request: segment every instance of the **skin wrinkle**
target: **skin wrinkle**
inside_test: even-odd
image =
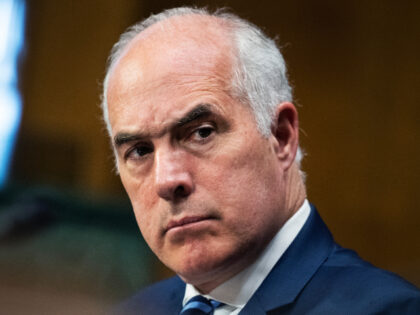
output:
[[[169,129],[169,123],[164,121],[158,120],[157,117],[154,117],[154,124],[157,128],[151,128],[151,132],[147,132],[148,135],[152,138],[158,138],[163,136],[165,132]],[[132,133],[135,133],[146,134],[142,127],[137,127],[136,125],[137,131]],[[213,109],[217,109],[218,115],[224,115],[223,110],[219,105],[218,107]],[[220,123],[220,127],[226,129],[225,123]],[[126,126],[124,126],[127,130],[126,132],[129,134],[131,133]],[[212,102],[216,104],[216,101]]]
[[[129,142],[142,141],[147,138],[158,137],[163,136],[169,130],[174,130],[179,129],[185,125],[204,118],[215,114],[211,112],[211,105],[207,104],[199,104],[196,108],[179,119],[175,119],[174,121],[167,124],[169,126],[164,126],[161,131],[157,132],[156,134],[152,134],[144,132],[138,131],[134,134],[126,133],[122,132],[117,134],[114,138],[114,144],[117,148]]]
[[[204,39],[206,44],[199,45],[201,66],[208,68],[214,67],[215,61],[211,53],[215,50],[223,51],[227,54],[225,58],[217,58],[216,63],[216,69],[221,70],[231,68],[231,62],[233,55],[232,47],[227,43],[225,39],[221,40],[221,36],[220,32],[216,32],[211,29],[206,32],[199,31],[197,35],[191,32],[186,25],[189,23],[181,23],[182,25],[175,23],[180,17],[173,18],[153,25],[135,37],[127,46],[121,54],[121,56],[114,64],[110,72],[111,74],[116,66],[117,67],[121,59],[128,59],[133,50],[131,48],[138,43],[140,47],[145,52],[151,49],[150,45],[156,40],[156,37],[172,46],[170,62],[166,68],[170,69],[183,62],[189,62],[187,58],[191,57],[191,53],[185,53],[183,47],[180,48],[179,43],[184,41],[182,39],[178,39],[170,35],[178,29],[186,41],[193,39],[197,44]],[[127,87],[134,89],[137,81],[141,79],[144,75],[141,71],[133,72],[132,68],[143,69],[142,67],[135,67],[138,62],[139,58],[134,58],[121,76],[125,84],[120,85],[121,93],[125,95],[131,91],[123,89]],[[164,80],[148,78],[150,89],[158,89],[160,84],[176,83],[177,85],[181,83],[176,78],[181,73],[175,73],[175,75],[169,70],[168,75]],[[232,74],[227,78],[223,78],[217,75],[219,71],[213,71],[211,79],[207,83],[212,85],[213,80],[216,80],[215,85],[222,83],[227,91],[231,91]],[[213,17],[203,17],[205,22],[194,27],[198,30],[211,21],[221,25],[224,25],[228,23]],[[191,78],[189,82],[185,82],[182,84],[189,83],[200,82],[198,74],[193,72],[188,74]],[[153,54],[141,54],[145,64],[152,62]],[[153,30],[156,28],[165,29],[166,31],[156,36]],[[133,81],[131,85],[125,81],[130,79]],[[107,98],[110,102],[109,98],[111,94],[109,88]],[[142,96],[139,90],[138,97]],[[111,126],[114,124],[110,121]],[[164,27],[169,25],[171,27]],[[146,39],[150,41],[143,41]]]
[[[265,138],[257,129],[252,109],[234,98],[226,91],[232,79],[232,60],[229,40],[220,25],[200,17],[184,17],[176,21],[171,19],[173,24],[179,23],[187,30],[182,33],[176,28],[161,32],[159,27],[152,27],[134,39],[113,68],[109,80],[108,99],[110,120],[113,135],[123,132],[135,133],[140,131],[155,135],[164,130],[159,136],[147,139],[154,147],[153,153],[140,160],[132,159],[125,161],[118,155],[121,179],[132,203],[136,218],[145,240],[161,260],[188,282],[193,284],[202,292],[208,292],[252,263],[282,225],[297,209],[298,199],[303,201],[302,195],[290,199],[285,195],[293,190],[288,184],[297,181],[297,169],[292,167],[297,145],[297,115],[292,103],[279,104],[279,111],[291,111],[292,115],[281,126],[281,134],[287,135],[285,139]],[[174,130],[162,129],[171,122],[182,117],[200,103],[212,104],[217,110],[219,118],[215,119],[216,131],[204,142],[194,142],[186,138],[178,140],[174,135]],[[201,216],[209,219],[177,229],[166,231],[169,222],[189,216]],[[190,193],[182,199],[175,198],[173,192],[181,184]],[[174,62],[172,51],[184,55]],[[126,71],[131,71],[139,75],[125,76]],[[212,121],[211,117],[202,119],[204,123]],[[215,39],[208,40],[206,31]],[[174,39],[167,43],[166,38]]]

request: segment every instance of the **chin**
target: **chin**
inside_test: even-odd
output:
[[[207,266],[202,266],[202,265],[195,268],[186,268],[178,273],[177,273],[180,278],[185,282],[193,285],[203,293],[208,293],[217,286],[224,281],[219,272],[219,271],[224,269],[216,268],[211,268]]]
[[[184,279],[191,283],[195,279],[203,277],[208,274],[210,274],[215,270],[219,269],[223,265],[223,260],[218,257],[209,257],[208,253],[205,254],[196,256],[197,255],[186,255],[180,259],[178,263],[173,266],[173,270]]]
[[[168,264],[168,267],[175,271],[184,281],[200,288],[204,286],[207,287],[210,285],[210,290],[214,287],[226,280],[235,273],[238,263],[234,263],[238,260],[234,258],[238,256],[233,250],[225,252],[207,249],[202,251],[194,251],[184,252],[178,256],[179,260],[172,261],[172,264]]]

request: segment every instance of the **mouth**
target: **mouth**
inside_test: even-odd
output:
[[[165,230],[165,233],[169,231],[170,230],[183,227],[191,226],[195,224],[200,222],[214,219],[215,218],[204,216],[188,216],[190,217],[185,217],[179,220],[171,220],[167,226]]]

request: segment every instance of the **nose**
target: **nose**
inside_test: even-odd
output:
[[[186,198],[194,191],[194,182],[188,167],[188,161],[182,152],[178,152],[174,150],[160,150],[155,152],[155,183],[158,195],[165,200],[175,202]]]

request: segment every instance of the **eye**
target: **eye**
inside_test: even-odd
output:
[[[213,130],[213,128],[209,127],[203,127],[197,130],[197,134],[202,138],[206,138],[210,136],[212,134]]]
[[[125,155],[125,159],[141,159],[145,157],[147,155],[153,152],[153,147],[149,145],[139,144],[127,151],[127,152]]]
[[[202,141],[207,139],[208,138],[214,133],[215,129],[211,126],[204,126],[197,128],[192,134],[191,139],[197,141]]]

